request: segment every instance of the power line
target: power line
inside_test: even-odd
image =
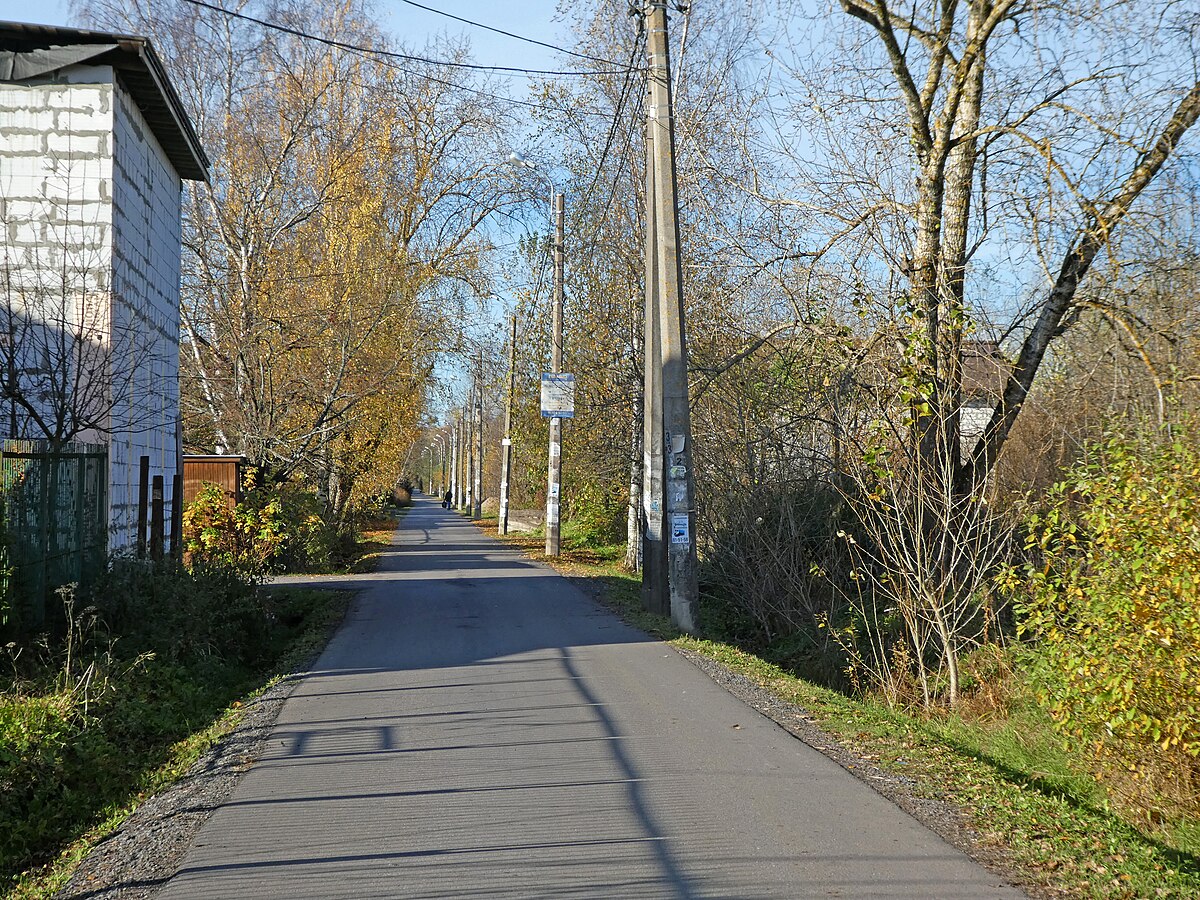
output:
[[[624,70],[602,70],[598,71],[529,69],[520,67],[494,66],[434,59],[387,50],[372,48],[328,38],[231,10],[200,0],[183,0],[189,4],[300,38],[317,42],[336,48],[365,55],[371,55],[438,66],[521,76],[548,75],[584,77],[623,74]]]
[[[607,117],[605,113],[586,110],[567,110],[560,107],[513,98],[455,82],[436,77],[430,74],[425,74],[421,76],[426,81],[456,90],[460,90],[480,97],[533,110],[563,115],[567,114],[594,117]],[[377,52],[364,48],[355,48],[349,44],[339,48],[367,58],[374,58]],[[408,73],[410,69],[388,59],[377,59],[381,64],[392,69]],[[192,0],[183,0],[188,2],[224,13],[234,15],[228,11]],[[268,23],[266,27],[278,27]],[[322,42],[321,38],[312,38]]]
[[[619,67],[619,63],[602,58],[579,53],[562,47],[493,27],[434,8],[411,0],[399,0],[399,2],[475,27],[511,38],[547,48],[581,59]]]
[[[590,200],[602,172],[617,131],[620,125],[622,113],[629,94],[629,90],[632,83],[631,76],[634,70],[633,63],[639,52],[644,35],[644,31],[640,31],[635,38],[629,62],[625,69],[625,76],[613,115],[613,119],[608,132],[602,154],[591,182],[584,193],[580,206],[585,207]]]
[[[639,97],[635,112],[630,118],[630,126],[627,132],[625,142],[621,154],[621,162],[624,163],[628,158],[628,152],[633,140],[634,130],[644,105],[644,97]],[[607,221],[608,215],[614,201],[618,189],[618,185],[623,165],[614,174],[610,192],[604,211],[597,222]]]

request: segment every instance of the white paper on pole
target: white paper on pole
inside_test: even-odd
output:
[[[670,517],[671,543],[678,545],[690,545],[689,516],[685,513],[681,514],[673,513]]]

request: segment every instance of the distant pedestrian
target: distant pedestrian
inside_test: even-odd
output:
[[[450,491],[446,491],[443,497],[442,502],[442,507],[448,510],[451,508],[452,500],[452,495]]]

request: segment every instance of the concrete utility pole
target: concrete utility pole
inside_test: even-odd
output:
[[[554,195],[555,237],[553,248],[553,323],[551,371],[556,374],[563,371],[563,321],[565,214],[565,196],[557,191]],[[548,472],[545,531],[546,535],[545,552],[546,556],[558,556],[560,552],[560,519],[562,442],[562,419],[556,416],[549,420]]]
[[[686,336],[678,230],[675,159],[666,2],[651,0],[647,6],[649,80],[651,101],[649,119],[653,140],[654,230],[658,250],[655,264],[659,293],[662,393],[663,397],[666,535],[671,618],[675,625],[685,631],[695,633],[698,619],[698,586],[695,535],[694,480],[687,373]]]
[[[663,442],[661,355],[658,298],[657,245],[655,222],[654,155],[653,126],[648,118],[646,130],[646,224],[644,278],[645,291],[643,356],[644,378],[643,417],[643,488],[642,598],[644,607],[649,611],[661,615],[670,614],[666,551],[663,530]]]
[[[474,498],[473,487],[476,464],[474,437],[474,387],[473,384],[468,394],[467,404],[464,409],[464,431],[467,443],[467,460],[468,466],[465,480],[466,496],[464,506],[467,514],[471,515],[473,511]]]
[[[501,535],[507,535],[510,496],[509,489],[511,474],[511,462],[512,448],[511,433],[515,388],[515,375],[517,320],[515,315],[510,318],[510,339],[507,396],[501,454],[501,475],[498,518],[498,530]]]
[[[450,458],[449,476],[450,478],[450,490],[453,504],[457,497],[457,490],[458,482],[457,473],[458,457],[457,434],[457,426],[451,414],[449,426]]]
[[[453,431],[455,452],[453,498],[452,507],[456,509],[461,507],[463,494],[463,473],[465,446],[462,437],[462,427],[461,416],[457,411],[454,415],[452,427]]]
[[[479,354],[474,414],[475,418],[476,443],[475,447],[476,457],[476,464],[474,476],[474,502],[472,517],[479,520],[482,516],[482,489],[484,449],[483,436],[484,425],[483,414],[483,389],[484,385],[483,364],[483,351],[481,347]]]

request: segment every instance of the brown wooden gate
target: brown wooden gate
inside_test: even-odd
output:
[[[185,506],[193,502],[205,484],[211,483],[220,486],[233,505],[240,499],[242,474],[246,459],[241,456],[184,454],[183,459],[183,493]]]

